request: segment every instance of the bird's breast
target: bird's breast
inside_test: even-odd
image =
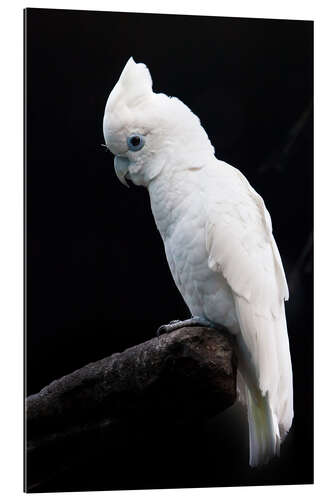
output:
[[[165,186],[156,186],[155,192],[150,192],[151,204],[154,217],[164,243],[167,260],[174,280],[192,314],[205,317],[210,320],[224,325],[232,330],[237,323],[233,299],[230,288],[221,274],[213,272],[208,265],[208,255],[205,230],[207,220],[204,202],[200,195],[200,189],[188,185],[182,187],[181,180],[172,191]]]

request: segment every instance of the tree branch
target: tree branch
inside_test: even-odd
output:
[[[163,335],[101,360],[89,364],[80,369],[53,382],[38,393],[27,398],[26,403],[27,471],[26,482],[27,489],[31,491],[62,468],[70,467],[71,463],[79,459],[80,449],[84,446],[85,452],[96,445],[100,439],[123,440],[126,446],[129,427],[132,431],[144,425],[148,433],[157,421],[175,425],[210,417],[226,409],[234,403],[236,396],[236,363],[231,336],[209,328],[193,327],[178,330],[172,333]],[[59,452],[62,459],[59,465]]]

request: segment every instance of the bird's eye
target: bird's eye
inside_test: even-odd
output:
[[[144,138],[140,135],[134,134],[130,136],[129,136],[127,140],[127,142],[129,149],[133,151],[137,151],[141,149],[143,147],[144,143]]]

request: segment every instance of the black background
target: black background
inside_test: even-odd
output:
[[[48,486],[48,490],[159,488],[237,485],[310,483],[313,479],[313,289],[312,285],[313,167],[312,95],[313,91],[313,22],[293,21],[28,9],[25,13],[26,31],[26,391],[31,395],[53,380],[87,363],[151,338],[159,325],[176,318],[187,318],[189,313],[172,280],[150,209],[148,194],[143,188],[124,189],[114,175],[112,155],[103,149],[102,119],[106,100],[129,56],[146,64],[151,71],[154,91],[178,96],[198,115],[216,150],[216,156],[239,168],[263,197],[272,216],[274,232],[286,271],[291,297],[286,306],[294,374],[295,414],[293,427],[281,451],[281,457],[262,469],[253,470],[248,467],[247,425],[245,412],[238,405],[195,430],[195,441],[192,426],[177,436],[168,436],[168,429],[156,427],[153,436],[137,436],[135,450],[123,442],[121,450],[102,449],[100,456],[85,462]]]

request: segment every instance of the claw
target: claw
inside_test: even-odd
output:
[[[214,323],[204,318],[196,316],[189,319],[183,321],[179,320],[172,320],[169,324],[160,326],[156,332],[157,336],[164,333],[170,333],[180,328],[184,327],[188,327],[201,326],[214,328],[218,329],[222,329],[223,327]]]
[[[162,334],[165,333],[165,329],[166,325],[162,325],[157,329],[156,334],[157,338],[158,337]]]

